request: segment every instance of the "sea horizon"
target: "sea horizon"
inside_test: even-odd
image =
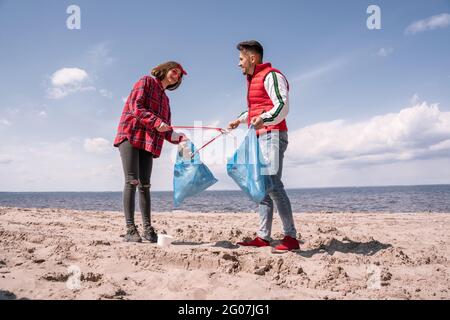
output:
[[[356,188],[372,188],[395,187],[407,187],[446,186],[450,186],[450,183],[443,183],[439,184],[397,184],[375,185],[360,185],[362,186],[354,185],[331,186],[313,187],[303,187],[285,188],[286,191],[291,190],[304,190],[327,189],[333,189]],[[118,192],[122,192],[122,190],[104,190],[100,191],[90,190],[85,191],[75,190],[57,191],[51,190],[46,191],[0,191],[0,193],[103,193]],[[202,191],[205,192],[229,192],[240,191],[240,189],[213,189]],[[153,190],[150,192],[174,192],[171,190]]]
[[[291,201],[293,212],[324,212],[328,213],[343,212],[402,212],[406,213],[421,212],[431,212],[450,213],[450,184],[431,184],[427,185],[363,186],[355,187],[344,186],[336,187],[294,188],[286,189]],[[30,208],[59,208],[79,210],[122,211],[122,191],[36,191],[10,192],[0,191],[0,206]],[[173,207],[173,191],[151,191],[152,211],[156,212],[181,210],[191,212],[211,213],[226,212],[257,212],[259,206],[248,199],[244,193],[239,190],[207,190],[196,196],[185,200],[180,207]],[[139,211],[139,197],[137,192],[136,199],[136,211]]]

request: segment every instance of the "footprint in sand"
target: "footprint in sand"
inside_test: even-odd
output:
[[[192,294],[193,299],[196,300],[205,300],[207,297],[207,290],[200,288],[194,288]]]
[[[168,282],[167,287],[170,291],[177,292],[179,292],[181,289],[181,283],[183,282],[176,280],[172,280]]]

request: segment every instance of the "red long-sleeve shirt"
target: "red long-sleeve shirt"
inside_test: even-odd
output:
[[[149,76],[144,76],[136,82],[124,106],[122,114],[119,122],[117,134],[114,141],[114,146],[117,147],[123,140],[128,139],[132,146],[152,153],[155,159],[160,156],[164,139],[177,145],[180,141],[171,141],[173,130],[162,133],[155,129],[163,122],[171,126],[171,116],[169,100],[165,93],[160,80]]]

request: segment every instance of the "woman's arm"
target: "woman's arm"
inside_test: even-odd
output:
[[[172,130],[165,132],[165,137],[164,135],[165,140],[166,140],[173,144],[179,144],[182,140],[186,139],[186,136],[182,133],[178,133]]]
[[[178,144],[182,141],[186,139],[186,136],[182,133],[178,133],[176,132],[172,129],[164,133],[164,135],[165,140],[166,140],[173,144]],[[171,114],[169,110],[168,121],[169,125],[171,122]]]
[[[150,91],[153,84],[148,77],[144,76],[136,82],[134,86],[130,95],[129,104],[129,111],[134,115],[136,119],[148,129],[153,129],[159,127],[163,121],[153,113],[146,108],[145,107],[147,93]]]

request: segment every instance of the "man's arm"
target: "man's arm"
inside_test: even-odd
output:
[[[238,119],[240,122],[241,123],[246,123],[248,118],[248,112],[247,110],[243,112],[238,116],[237,120]]]
[[[247,122],[248,116],[248,111],[245,111],[241,113],[236,120],[231,121],[228,125],[228,129],[234,129],[238,127],[241,123],[243,123]]]
[[[262,114],[261,115],[264,125],[275,125],[283,121],[286,117],[289,111],[288,90],[288,85],[286,80],[283,75],[277,72],[272,72],[268,74],[264,82],[265,89],[271,99],[274,106],[272,109]]]

